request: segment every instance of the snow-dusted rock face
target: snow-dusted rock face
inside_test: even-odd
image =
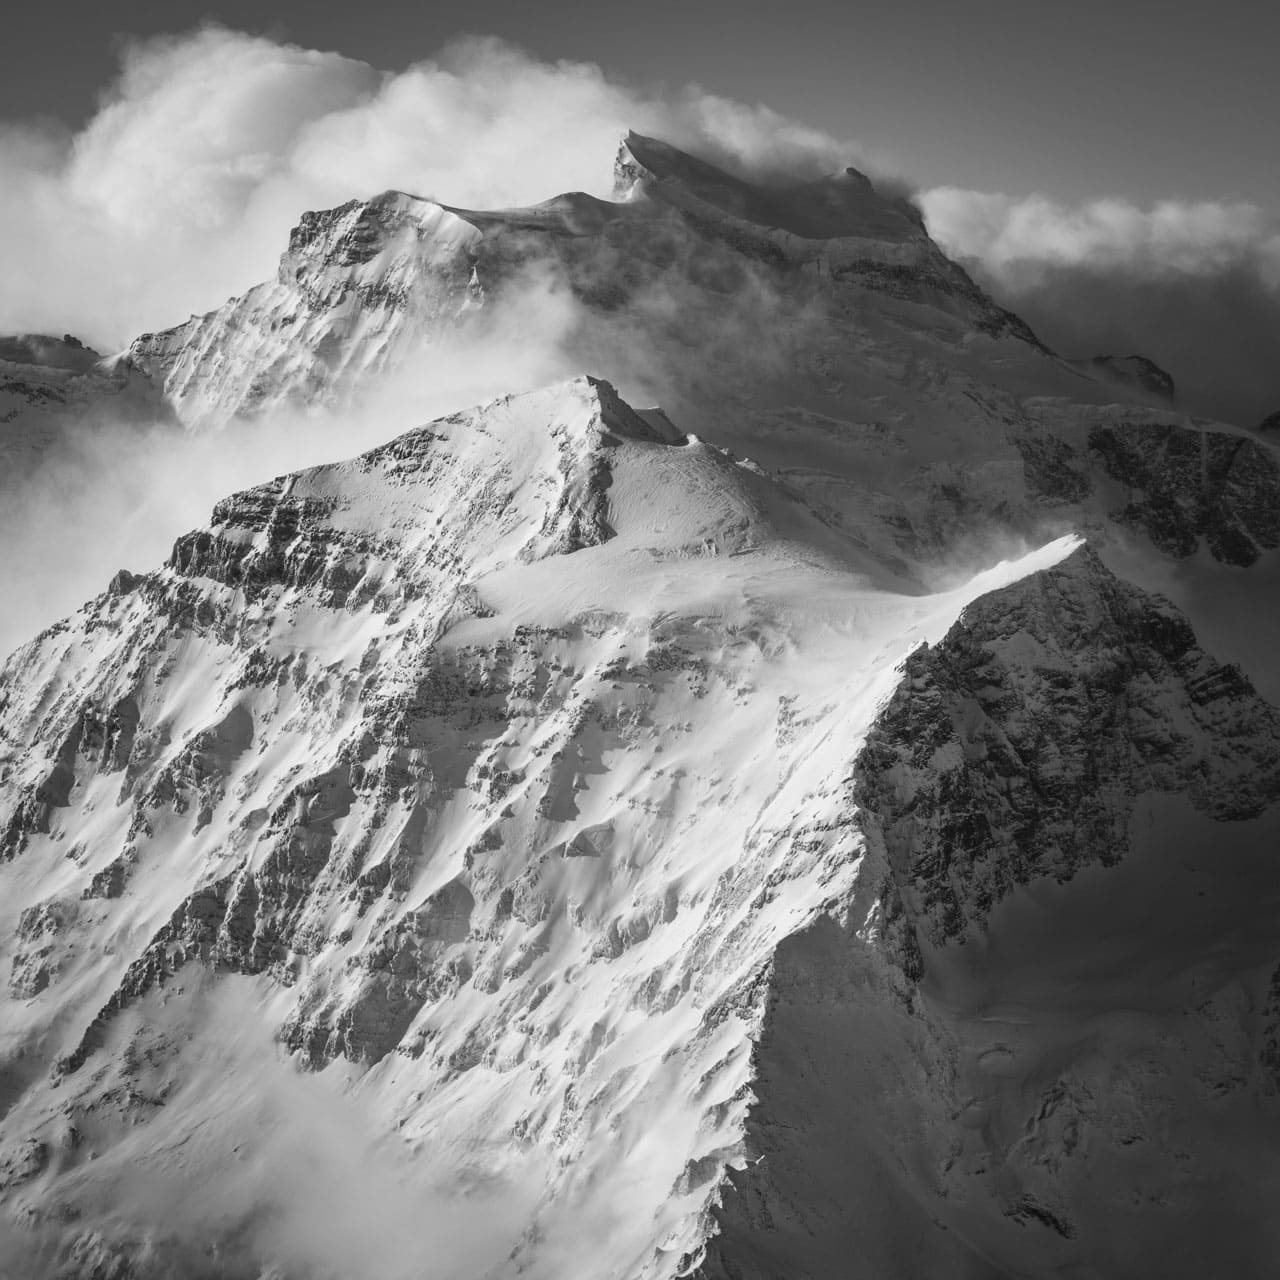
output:
[[[1245,436],[1159,425],[1126,424],[1092,429],[1088,444],[1109,477],[1123,484],[1127,501],[1113,513],[1118,520],[1144,528],[1158,548],[1176,556],[1190,556],[1204,540],[1215,560],[1246,567],[1280,544],[1280,465],[1274,451]]]
[[[1069,417],[1057,409],[1048,424],[1042,419],[1011,437],[1021,459],[1026,496],[1040,510],[1072,511],[1076,522],[1103,521],[1120,535],[1126,530],[1140,531],[1162,555],[1185,560],[1204,547],[1215,561],[1245,568],[1280,545],[1280,462],[1274,448],[1241,430],[1175,420],[1150,411],[1143,415],[1078,410]]]
[[[906,664],[902,684],[878,720],[861,759],[860,806],[875,816],[904,908],[926,941],[937,947],[982,927],[991,909],[1017,886],[1042,876],[1064,881],[1095,860],[1109,866],[1127,855],[1134,797],[1151,791],[1177,794],[1218,821],[1254,819],[1280,797],[1280,713],[1259,698],[1240,670],[1216,663],[1197,646],[1191,627],[1167,602],[1116,580],[1085,548],[1061,565],[974,603],[938,647],[919,649]]]
[[[775,229],[801,239],[819,241],[856,238],[888,245],[909,242],[922,246],[928,239],[921,213],[905,199],[880,196],[869,178],[853,168],[833,177],[793,187],[767,188],[736,178],[661,141],[632,132],[624,139],[615,162],[615,200],[626,201],[648,195],[704,213],[707,218],[726,215],[735,222]]]
[[[993,336],[1009,334],[1038,346],[1033,334],[1017,317],[996,306],[928,237],[920,211],[903,197],[879,193],[869,178],[854,168],[822,180],[784,187],[756,185],[736,178],[665,143],[633,132],[622,143],[615,164],[615,200],[677,208],[685,220],[713,241],[729,242],[742,251],[807,271],[832,284],[860,285],[890,296],[928,304],[964,315],[978,331]]]
[[[1265,1275],[1277,1240],[1266,1205],[1276,1186],[1280,1108],[1275,1104],[1277,904],[1280,878],[1273,851],[1280,820],[1280,714],[1196,647],[1186,622],[1164,601],[1116,580],[1088,550],[971,603],[941,642],[913,653],[849,774],[850,800],[866,844],[854,899],[785,940],[776,953],[758,1042],[744,1165],[731,1173],[702,1276],[839,1276],[853,1256],[874,1276],[1201,1275],[1227,1262],[1235,1274]]]
[[[1173,403],[1176,398],[1176,388],[1172,376],[1153,361],[1143,356],[1134,354],[1127,356],[1106,355],[1096,356],[1081,363],[1090,371],[1110,377],[1123,384],[1133,385],[1161,400]]]
[[[389,192],[368,201],[353,201],[333,210],[307,214],[293,231],[274,280],[212,312],[164,332],[142,335],[131,344],[127,357],[159,383],[189,428],[213,427],[237,416],[349,399],[355,389],[400,366],[433,334],[458,323],[480,300],[472,265],[478,230],[442,207],[402,193]]]

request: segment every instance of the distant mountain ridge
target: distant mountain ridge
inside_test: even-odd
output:
[[[70,334],[59,339],[50,335],[27,334],[0,338],[0,460],[6,484],[14,484],[31,475],[48,455],[57,453],[75,431],[91,429],[95,421],[172,421],[172,411],[156,385],[126,360],[105,358]]]

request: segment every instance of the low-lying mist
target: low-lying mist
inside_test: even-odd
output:
[[[160,566],[178,535],[207,523],[213,504],[230,494],[290,472],[355,455],[430,420],[506,394],[524,391],[585,371],[573,368],[562,343],[579,312],[570,298],[545,279],[528,275],[476,324],[424,346],[412,365],[378,381],[351,407],[275,413],[196,435],[171,424],[100,417],[65,435],[24,483],[0,488],[0,544],[6,550],[0,580],[6,606],[0,617],[0,654],[6,654],[104,589],[116,570],[144,571]]]
[[[606,238],[582,237],[558,259],[543,240],[506,232],[492,269],[482,262],[486,302],[455,327],[424,337],[418,352],[403,366],[359,385],[356,399],[342,407],[270,412],[208,432],[190,433],[173,424],[99,418],[67,434],[20,487],[0,485],[0,540],[8,551],[0,572],[7,608],[0,616],[0,656],[103,591],[116,570],[144,571],[160,566],[178,535],[207,523],[212,505],[232,493],[296,470],[350,457],[440,416],[586,373],[605,378],[638,408],[662,403],[683,430],[705,431],[705,405],[718,413],[754,379],[778,373],[824,335],[825,318],[804,283],[788,291],[780,277],[734,250],[691,234],[675,239],[661,226],[653,233],[667,257],[657,265]],[[607,303],[593,295],[603,288],[612,292]]]
[[[257,983],[228,975],[123,1017],[116,1034],[130,1042],[137,1067],[131,1088],[167,1099],[140,1123],[102,1121],[112,1110],[89,1107],[74,1165],[59,1180],[60,1213],[37,1212],[23,1224],[0,1221],[0,1275],[22,1275],[24,1280],[54,1280],[74,1257],[76,1274],[252,1280],[268,1275],[300,1280],[474,1280],[502,1264],[527,1228],[541,1193],[543,1172],[535,1154],[494,1171],[456,1163],[456,1152],[415,1153],[357,1086],[333,1076],[301,1072],[272,1038]]]
[[[1276,334],[1280,334],[1280,223],[1263,209],[1245,202],[1166,200],[1144,210],[1117,196],[1067,205],[1039,195],[1017,198],[995,193],[938,187],[918,194],[930,231],[944,249],[967,264],[993,296],[1024,318],[1048,344],[1068,357],[1140,354],[1156,362],[1175,378],[1179,408],[1250,428],[1280,407],[1280,370],[1275,357]]]

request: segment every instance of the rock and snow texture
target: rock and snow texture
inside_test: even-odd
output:
[[[1267,439],[1178,416],[1143,389],[1091,378],[1046,350],[932,245],[913,210],[854,172],[787,190],[754,187],[635,134],[619,154],[617,203],[569,194],[532,209],[477,213],[393,193],[302,219],[274,282],[130,349],[191,429],[317,403],[339,408],[537,274],[579,308],[564,354],[660,398],[672,414],[635,410],[607,383],[586,376],[434,421],[347,462],[301,471],[227,498],[154,572],[120,572],[102,595],[13,655],[0,674],[0,944],[9,1000],[0,1028],[0,1192],[7,1214],[70,1275],[577,1276],[999,1277],[1214,1273],[1210,1225],[1234,1224],[1217,1261],[1264,1275],[1280,1081],[1280,875],[1274,867],[1280,726],[1245,674],[1208,656],[1177,607],[1108,570],[1153,583],[1179,564],[1235,595],[1265,576],[1279,538],[1280,467]]]
[[[632,134],[622,144],[617,165],[618,203],[570,193],[529,209],[464,211],[394,192],[301,219],[274,280],[183,326],[135,340],[127,357],[162,385],[180,418],[195,431],[289,407],[354,405],[388,375],[410,375],[430,350],[480,334],[532,296],[556,313],[545,334],[521,320],[520,347],[546,346],[546,368],[600,369],[635,403],[660,401],[685,430],[758,462],[857,539],[909,564],[999,559],[1011,532],[1034,544],[1076,527],[1105,542],[1139,529],[1168,556],[1186,559],[1203,544],[1217,560],[1243,565],[1279,543],[1280,474],[1274,444],[1255,435],[1188,419],[1169,408],[1167,389],[1139,356],[1073,364],[1050,353],[1016,317],[998,307],[930,240],[914,207],[852,171],[794,188],[746,184],[659,141]]]
[[[479,232],[461,218],[431,202],[389,191],[368,201],[353,201],[330,211],[308,213],[294,229],[275,278],[211,313],[164,332],[143,335],[132,343],[126,356],[162,387],[182,420],[190,427],[218,426],[231,418],[321,402],[348,402],[356,387],[402,366],[429,336],[459,323],[481,298],[472,263]]]
[[[508,1243],[513,1263],[538,1274],[554,1266],[545,1238],[630,1206],[612,1238],[611,1274],[668,1275],[699,1252],[723,1168],[739,1158],[752,1043],[776,943],[854,889],[861,845],[841,777],[908,651],[942,634],[978,585],[939,597],[904,594],[894,575],[772,483],[707,446],[659,434],[603,385],[586,379],[432,424],[349,463],[297,475],[222,503],[211,528],[180,539],[165,570],[119,577],[97,601],[14,656],[4,676],[6,922],[12,933],[10,1045],[27,1045],[27,1096],[5,1132],[10,1201],[43,1218],[53,1204],[90,1215],[117,1148],[118,1063],[164,1056],[148,1038],[186,1014],[181,993],[210,972],[255,977],[283,1042],[314,1067],[348,1063],[388,1131],[454,1154],[435,1173],[502,1186],[527,1150],[552,1161]],[[172,1077],[123,1110],[145,1118],[181,1081]],[[996,583],[1065,554],[1065,543],[995,575]]]
[[[501,1187],[526,1150],[554,1161],[508,1243],[517,1265],[546,1273],[557,1253],[539,1242],[629,1205],[611,1243],[616,1274],[665,1275],[698,1250],[723,1166],[735,1158],[748,1096],[750,1044],[772,948],[830,898],[847,892],[859,855],[838,777],[906,651],[943,631],[968,596],[904,595],[892,574],[771,482],[707,446],[657,432],[604,385],[586,379],[432,424],[348,463],[293,476],[220,504],[212,527],[180,539],[165,570],[119,577],[97,602],[15,655],[3,676],[6,926],[12,936],[9,1047],[25,1044],[29,1091],[5,1132],[6,1152],[59,1151],[12,1167],[10,1201],[38,1215],[81,1202],[112,1166],[119,1061],[154,1060],[166,1002],[210,972],[255,976],[282,1040],[315,1068],[339,1061],[358,1068],[385,1130],[451,1153],[434,1172]],[[181,1082],[171,1078],[124,1111],[143,1118]]]
[[[1280,712],[1260,700],[1237,670],[1219,666],[1198,649],[1185,620],[1164,601],[1117,581],[1088,550],[972,603],[940,643],[916,650],[849,772],[850,801],[867,844],[856,898],[845,920],[821,917],[778,948],[758,1047],[744,1167],[731,1174],[705,1276],[836,1276],[855,1258],[873,1276],[1266,1275],[1279,1240],[1268,1205],[1280,1184],[1276,1052],[1280,799]]]
[[[1171,375],[1154,362],[1143,356],[1134,354],[1128,356],[1100,355],[1079,363],[1083,370],[1110,377],[1121,384],[1136,387],[1157,399],[1172,404],[1176,398],[1176,387]]]
[[[1111,866],[1127,855],[1131,799],[1150,790],[1184,796],[1193,808],[1220,820],[1257,818],[1280,794],[1280,714],[1259,699],[1240,670],[1218,664],[1198,647],[1189,624],[1168,603],[1117,581],[1084,549],[1063,566],[972,605],[940,646],[911,655],[902,685],[880,717],[860,764],[867,777],[858,796],[863,807],[876,814],[905,907],[931,945],[940,946],[982,925],[990,911],[1018,885],[1043,876],[1064,882],[1095,860]]]

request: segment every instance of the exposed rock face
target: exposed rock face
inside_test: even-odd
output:
[[[275,280],[175,329],[140,336],[129,348],[127,357],[160,384],[183,421],[193,427],[211,426],[267,410],[349,400],[354,389],[398,368],[424,340],[458,323],[481,299],[473,273],[474,249],[480,235],[474,227],[440,206],[395,191],[366,202],[353,201],[332,210],[306,214],[292,233]]]
[[[80,374],[87,373],[101,362],[102,356],[69,333],[60,339],[50,335],[24,334],[0,338],[0,360],[10,364],[33,366],[50,370],[60,370]]]
[[[1055,431],[1039,426],[1012,437],[1020,456],[1027,495],[1038,508],[1101,518],[1123,530],[1140,530],[1161,553],[1176,559],[1191,558],[1203,545],[1217,562],[1246,568],[1280,544],[1280,465],[1275,449],[1239,431],[1163,421],[1153,417],[1125,420],[1108,416],[1100,423],[1094,415],[1081,415],[1079,420]]]
[[[1280,713],[1261,700],[1238,669],[1217,664],[1197,646],[1189,624],[1167,602],[1118,581],[1085,549],[1061,565],[971,605],[940,645],[911,655],[900,687],[877,722],[860,761],[859,806],[876,816],[897,889],[924,940],[937,947],[982,927],[993,906],[1019,885],[1045,875],[1064,882],[1085,865],[1118,863],[1127,853],[1133,798],[1150,790],[1178,794],[1219,821],[1255,818],[1280,796]]]
[[[699,1276],[838,1276],[855,1256],[877,1277],[1120,1274],[1155,1259],[1162,1274],[1192,1277],[1213,1266],[1215,1225],[1232,1214],[1231,1265],[1242,1274],[1262,1274],[1275,1241],[1263,1206],[1274,1185],[1267,1151],[1280,1131],[1274,1093],[1277,929],[1271,915],[1280,887],[1273,842],[1280,825],[1280,717],[1232,670],[1207,659],[1168,603],[1115,580],[1088,551],[972,603],[940,644],[913,653],[850,775],[868,845],[858,890],[836,918],[824,917],[786,940],[774,955],[764,1027],[757,1045],[745,1167],[731,1172]],[[1161,823],[1154,841],[1143,833],[1159,803],[1173,804],[1183,831],[1204,813],[1192,836]],[[1242,1139],[1223,1146],[1222,1127],[1239,1125]],[[1223,1191],[1203,1194],[1205,1169]]]
[[[1092,429],[1088,443],[1109,476],[1126,486],[1128,502],[1114,513],[1117,519],[1144,528],[1158,548],[1180,557],[1194,553],[1203,538],[1215,558],[1229,564],[1248,566],[1264,551],[1280,547],[1280,467],[1274,451],[1242,434],[1191,430],[1175,426],[1153,426],[1134,423]]]

